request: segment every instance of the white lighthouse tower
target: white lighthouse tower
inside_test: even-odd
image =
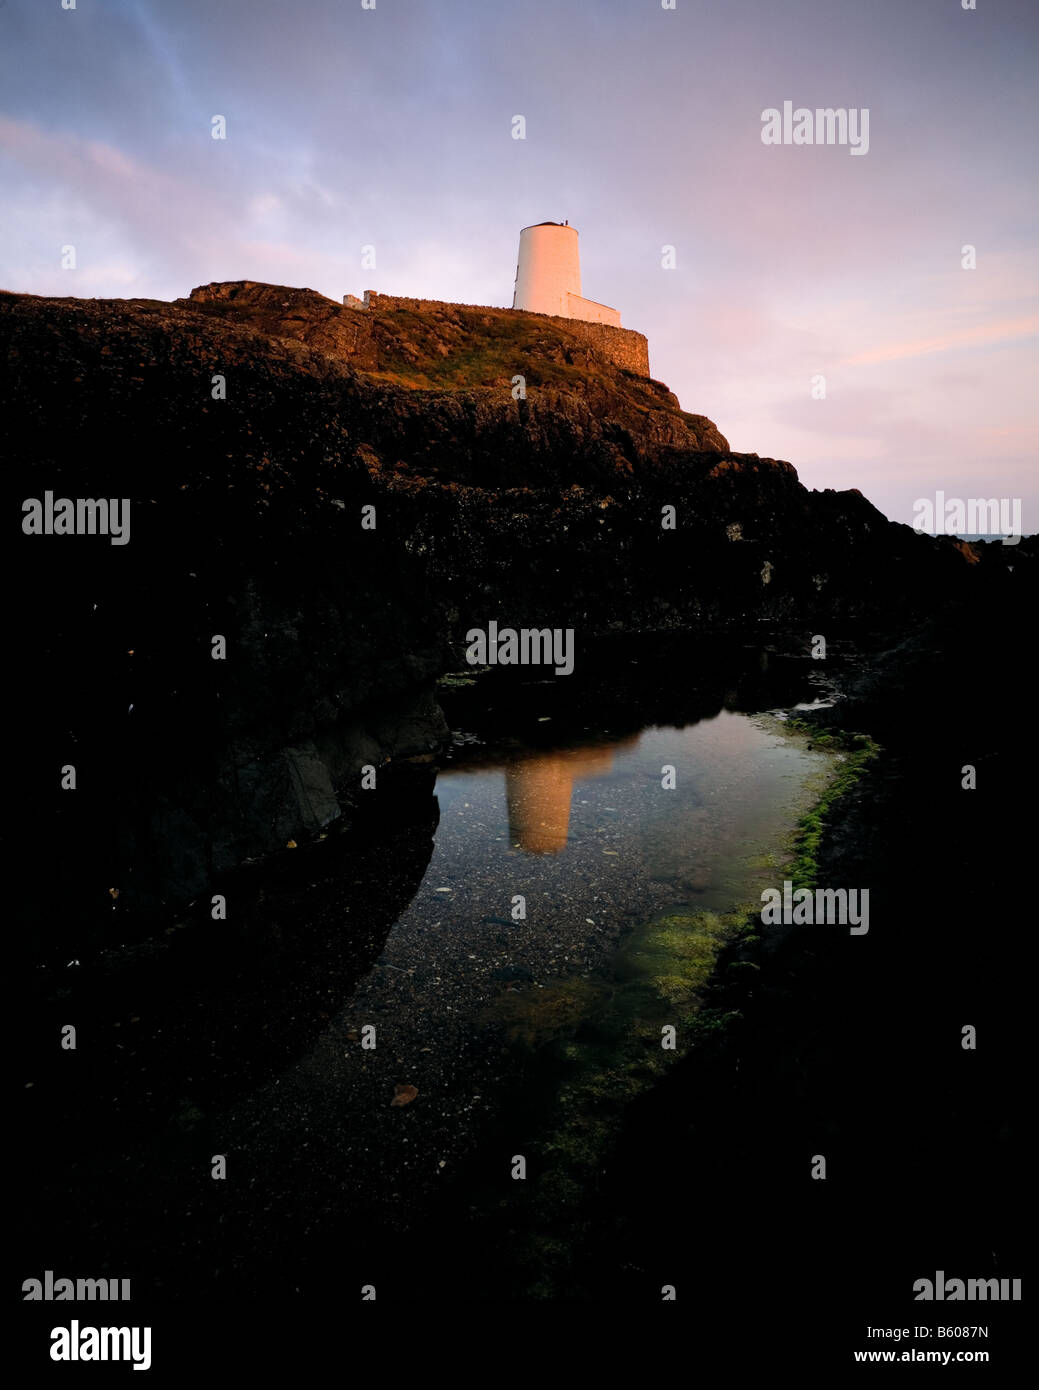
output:
[[[562,224],[546,222],[521,229],[513,309],[621,326],[619,311],[582,297],[577,230],[566,222]]]

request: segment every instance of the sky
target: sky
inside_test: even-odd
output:
[[[712,418],[735,450],[791,461],[807,487],[858,488],[892,519],[912,524],[916,498],[1021,497],[1024,532],[1035,532],[1039,505],[1039,254],[1037,127],[1039,2],[1030,0],[874,0],[650,0],[373,0],[92,0],[0,0],[0,288],[33,294],[174,299],[209,281],[247,279],[312,288],[335,299],[365,290],[511,307],[520,228],[565,218],[579,230],[583,295],[620,309],[623,325],[648,335],[651,371],[692,411]],[[868,145],[762,143],[763,111],[793,107],[869,111]],[[63,246],[75,246],[76,268],[62,268]],[[226,139],[213,139],[214,116],[225,118]],[[363,247],[374,247],[375,267],[362,268]]]

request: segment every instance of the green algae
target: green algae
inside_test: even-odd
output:
[[[801,721],[789,720],[790,725],[797,731],[810,734],[814,748],[838,752],[839,760],[836,773],[812,808],[801,817],[795,830],[792,859],[785,872],[794,887],[815,888],[818,874],[818,851],[825,829],[837,802],[853,788],[868,772],[869,766],[878,756],[881,750],[879,745],[865,734],[836,731],[818,731]]]
[[[692,993],[704,986],[712,973],[720,945],[740,925],[740,919],[733,914],[723,915],[708,911],[671,914],[653,920],[622,944],[615,957],[615,972],[621,980],[650,981],[658,995],[669,1004],[682,1003]]]
[[[558,1297],[581,1239],[579,1211],[587,1210],[587,1197],[599,1181],[604,1157],[618,1133],[627,1107],[642,1093],[659,1082],[681,1057],[728,1026],[737,1014],[701,1008],[701,999],[723,946],[743,933],[746,919],[739,913],[723,914],[705,910],[665,913],[637,928],[620,944],[614,959],[613,981],[606,986],[582,978],[510,997],[499,1006],[512,1036],[528,1046],[548,1040],[555,1072],[562,1075],[549,1125],[537,1144],[529,1183],[519,1198],[524,1212],[515,1250],[521,1268],[531,1271],[524,1295],[536,1299]],[[581,1014],[591,1004],[594,1020]]]
[[[436,683],[439,688],[447,690],[470,688],[477,684],[476,677],[472,674],[464,672],[449,672],[440,676]]]
[[[539,1049],[574,1031],[584,1017],[604,1001],[610,992],[608,983],[581,976],[570,976],[543,987],[534,987],[504,994],[485,1017],[485,1021],[493,1020],[501,1025],[509,1042],[527,1049]]]
[[[695,1049],[714,1045],[742,1016],[739,1010],[707,1007],[706,992],[725,948],[761,941],[760,902],[738,902],[732,911],[690,910],[663,913],[634,928],[616,947],[610,983],[573,979],[508,997],[498,1008],[511,1039],[543,1052],[558,1081],[555,1106],[532,1151],[531,1179],[508,1205],[519,1219],[514,1252],[524,1272],[524,1296],[536,1299],[558,1298],[569,1286],[569,1274],[582,1241],[581,1216],[600,1180],[604,1163],[631,1102],[663,1079],[671,1067]],[[804,779],[813,803],[797,820],[787,851],[743,855],[747,871],[776,870],[799,886],[815,886],[820,842],[837,802],[864,776],[881,749],[865,735],[822,732],[793,718],[782,725],[782,734],[810,740],[810,748],[832,755],[826,768]],[[728,982],[752,981],[759,965],[731,950],[724,970]]]

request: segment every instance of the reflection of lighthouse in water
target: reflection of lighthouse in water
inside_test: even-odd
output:
[[[566,846],[574,781],[607,775],[612,769],[614,750],[635,744],[637,736],[601,746],[532,754],[510,763],[506,769],[506,794],[511,842],[532,853],[558,853]]]

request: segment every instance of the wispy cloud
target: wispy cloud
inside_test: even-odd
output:
[[[1039,334],[1039,315],[1030,315],[1020,318],[984,324],[914,341],[889,343],[843,359],[840,366],[853,366],[892,361],[931,355],[962,349],[1005,343]]]

